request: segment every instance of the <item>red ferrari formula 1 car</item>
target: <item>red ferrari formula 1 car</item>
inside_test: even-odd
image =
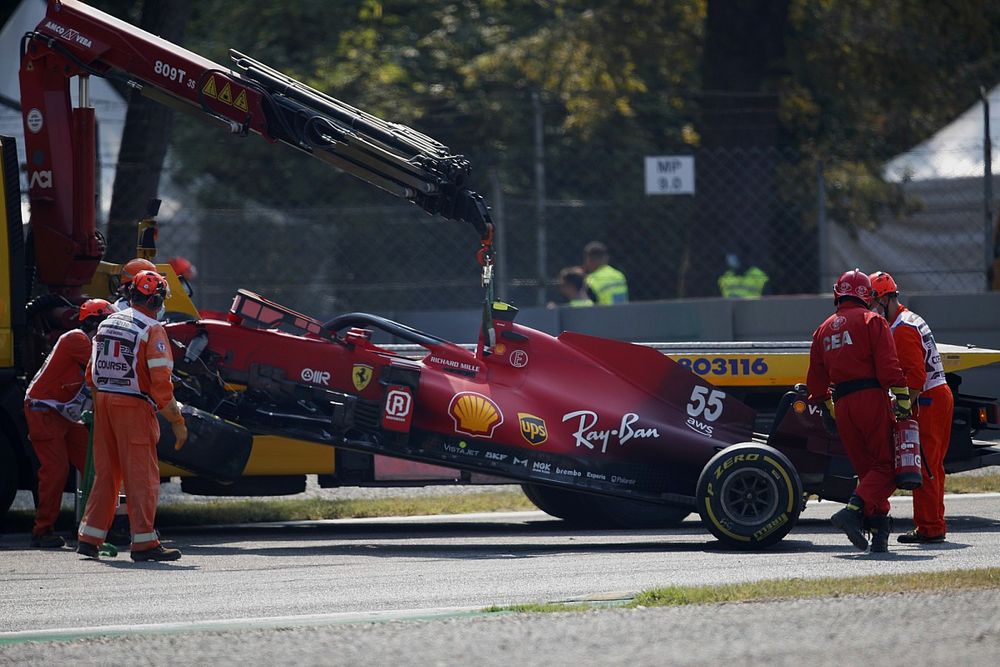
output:
[[[226,321],[206,320],[169,324],[179,376],[178,398],[257,433],[279,434],[359,451],[439,464],[520,480],[543,508],[596,494],[620,499],[625,503],[659,503],[683,516],[696,509],[708,530],[728,547],[755,548],[777,544],[797,522],[806,491],[844,500],[853,488],[853,474],[837,439],[825,428],[819,410],[809,408],[795,392],[788,394],[780,429],[769,438],[753,433],[755,411],[652,348],[568,332],[556,337],[515,324],[516,308],[494,302],[492,328],[485,328],[474,351],[375,315],[353,313],[322,323],[241,290]],[[406,352],[374,344],[371,335],[377,330],[408,343]],[[195,444],[188,456],[195,460],[205,448]]]
[[[748,406],[652,348],[566,332],[556,337],[515,324],[516,310],[490,298],[492,223],[486,200],[470,188],[471,166],[467,158],[412,128],[375,117],[234,50],[230,69],[75,0],[49,0],[46,16],[21,40],[21,90],[33,248],[30,258],[22,246],[20,208],[2,205],[18,197],[0,197],[0,255],[8,261],[10,281],[0,281],[0,298],[10,304],[0,315],[0,364],[0,416],[12,425],[21,420],[24,384],[58,332],[75,325],[76,308],[93,289],[106,246],[96,227],[96,110],[89,101],[89,77],[106,77],[147,97],[216,121],[237,136],[254,134],[329,164],[441,218],[468,223],[478,232],[486,307],[478,345],[473,350],[373,315],[347,314],[323,323],[246,292],[239,293],[226,320],[203,319],[169,325],[179,383],[177,397],[188,404],[190,439],[180,451],[161,441],[160,457],[209,479],[232,481],[243,473],[253,434],[278,434],[352,450],[501,476],[521,482],[530,498],[544,511],[564,517],[592,507],[606,515],[680,519],[697,509],[709,531],[728,546],[751,548],[777,544],[797,522],[805,492],[845,501],[853,487],[853,474],[838,440],[824,426],[819,407],[807,405],[801,393],[790,392],[778,407],[778,429],[767,436],[754,433],[755,413]],[[19,485],[32,478],[24,428],[6,428],[0,443],[0,508],[5,509]],[[951,445],[969,468],[1000,462],[1000,449],[971,445],[972,420],[965,420],[963,441]],[[0,178],[17,190],[17,154],[12,142],[0,136]],[[155,226],[145,226],[136,256],[155,257]],[[375,332],[407,344],[403,350],[374,344]],[[34,278],[50,292],[25,305]],[[78,106],[73,107],[69,80],[76,79]]]

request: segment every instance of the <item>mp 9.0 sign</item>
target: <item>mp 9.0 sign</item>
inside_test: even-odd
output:
[[[647,195],[675,195],[688,194],[693,195],[695,191],[694,156],[656,156],[645,158],[645,178]]]

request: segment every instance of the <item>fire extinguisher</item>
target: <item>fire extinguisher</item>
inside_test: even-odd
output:
[[[893,434],[894,450],[895,483],[898,489],[912,490],[922,486],[922,461],[919,436],[919,429],[917,421],[913,419],[898,419],[895,424]]]

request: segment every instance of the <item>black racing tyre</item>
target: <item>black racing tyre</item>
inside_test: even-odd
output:
[[[765,548],[774,545],[784,538],[796,523],[802,508],[802,484],[794,467],[782,453],[770,446],[752,443],[739,443],[718,452],[706,465],[699,478],[696,490],[698,511],[705,526],[725,547],[745,550]]]
[[[596,497],[582,492],[529,483],[523,483],[522,489],[529,500],[545,513],[573,524],[581,526],[593,527],[599,525],[603,519],[602,515],[594,504]]]
[[[12,504],[18,489],[18,473],[19,469],[18,460],[12,444],[2,432],[0,432],[0,517],[4,514]]]
[[[692,513],[692,508],[646,502],[614,497],[594,497],[592,501],[605,520],[605,524],[615,528],[636,529],[675,528],[679,526],[688,515]]]

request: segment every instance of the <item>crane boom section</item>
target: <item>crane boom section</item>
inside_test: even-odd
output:
[[[118,80],[157,101],[220,120],[233,134],[255,133],[272,142],[281,142],[313,156],[438,216],[471,223],[484,238],[491,223],[485,200],[466,186],[471,169],[468,159],[451,153],[447,146],[404,125],[385,121],[310,87],[240,52],[230,51],[236,69],[230,69],[76,0],[50,0],[45,18],[22,41],[20,81],[26,140],[32,221],[37,247],[44,249],[37,258],[40,281],[56,291],[71,291],[88,282],[103,254],[103,245],[95,227],[95,118],[85,94],[89,75]],[[72,108],[69,80],[80,77],[80,105]]]

